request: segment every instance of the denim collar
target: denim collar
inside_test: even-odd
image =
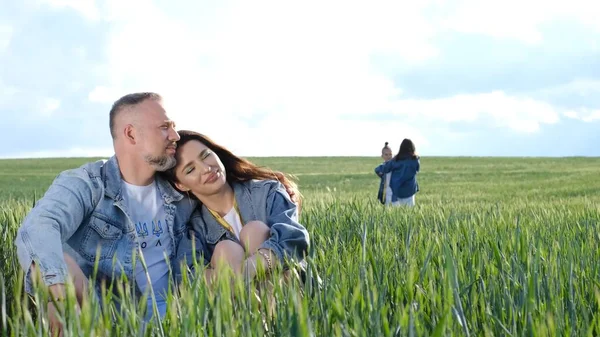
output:
[[[102,176],[105,187],[105,195],[110,198],[116,201],[122,199],[122,183],[123,181],[116,156],[112,156],[103,166]],[[179,192],[167,181],[162,178],[158,175],[155,175],[155,180],[157,184],[159,193],[166,203],[170,203],[182,200],[184,196]]]
[[[246,183],[232,182],[234,183],[230,183],[234,192],[240,213],[241,220],[246,223],[250,220],[256,220],[256,212],[252,203],[251,193]],[[221,226],[213,216],[205,205],[201,204],[201,215],[207,227],[212,229],[206,234],[210,237],[206,239],[214,241],[218,240],[224,234],[228,232],[223,226]],[[243,222],[242,226],[246,224]]]

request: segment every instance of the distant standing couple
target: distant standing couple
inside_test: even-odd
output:
[[[387,206],[406,206],[413,207],[415,204],[415,195],[419,190],[419,186],[416,177],[420,169],[420,157],[417,155],[414,143],[409,139],[404,139],[401,144],[398,152],[394,157],[387,141],[381,151],[381,158],[385,161],[375,168],[375,173],[381,178],[378,194],[378,200],[383,204]]]

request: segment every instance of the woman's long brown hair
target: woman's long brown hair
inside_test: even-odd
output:
[[[406,159],[419,159],[415,146],[412,140],[404,138],[402,142],[399,151],[395,157],[394,158],[395,161]]]
[[[276,180],[293,190],[297,198],[296,202],[299,208],[301,203],[301,196],[296,183],[293,181],[291,176],[280,172],[276,172],[267,168],[261,167],[245,159],[238,157],[224,147],[216,143],[208,137],[202,134],[192,131],[186,130],[178,131],[180,138],[177,142],[177,147],[179,148],[189,141],[195,140],[200,142],[206,146],[217,155],[223,164],[226,175],[226,181],[230,184],[234,182],[244,182],[255,179],[258,180]],[[161,174],[173,183],[178,181],[175,174],[175,166],[169,170],[162,173]]]

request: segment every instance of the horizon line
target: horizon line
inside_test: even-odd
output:
[[[588,159],[600,158],[598,155],[564,155],[562,156],[558,155],[554,156],[548,155],[427,155],[425,156],[419,155],[420,158],[500,158],[498,159],[505,158],[550,158],[554,159],[565,158],[590,158]],[[307,155],[285,156],[238,156],[244,158],[380,158],[380,156],[370,156],[358,155],[354,156],[348,155],[313,155],[315,156]],[[70,156],[66,157],[0,157],[0,160],[42,160],[46,159],[50,160],[63,159],[88,159],[92,160],[107,159],[113,156],[92,156],[88,157],[76,156]]]

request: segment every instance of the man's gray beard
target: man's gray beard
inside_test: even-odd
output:
[[[172,168],[176,165],[176,160],[174,157],[166,155],[162,156],[156,156],[146,155],[144,158],[147,163],[154,167],[156,171],[162,172]]]

